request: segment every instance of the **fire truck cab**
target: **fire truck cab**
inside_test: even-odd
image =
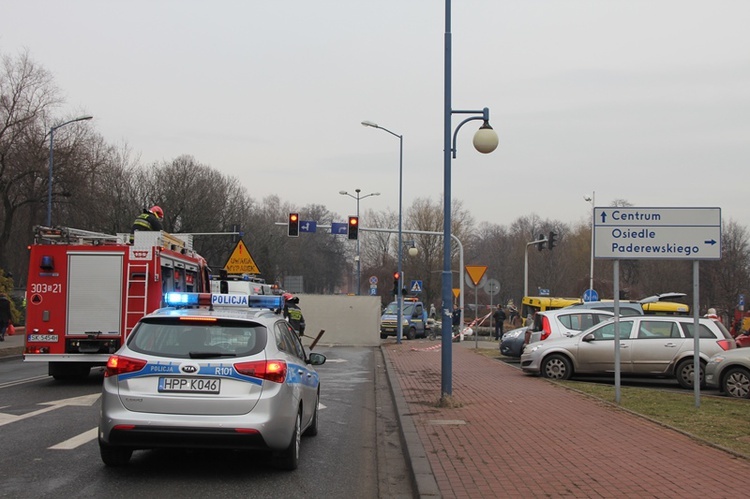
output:
[[[107,358],[118,349],[141,317],[163,306],[163,294],[169,291],[194,292],[210,292],[209,270],[205,260],[193,250],[192,234],[170,234],[163,231],[138,231],[134,234],[111,235],[64,227],[39,227],[34,228],[34,242],[31,246],[27,287],[27,311],[24,362],[48,362],[50,375],[57,379],[87,376],[92,366],[106,366]]]

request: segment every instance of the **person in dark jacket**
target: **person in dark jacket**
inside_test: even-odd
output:
[[[284,308],[284,316],[292,327],[298,334],[300,336],[304,336],[305,325],[305,321],[301,310],[298,305],[299,303],[299,298],[294,296],[287,292],[284,296],[285,303]]]
[[[142,213],[134,220],[131,230],[133,232],[140,230],[147,231],[159,231],[163,230],[162,221],[164,217],[164,213],[161,207],[156,205],[148,209],[144,209]]]
[[[498,306],[496,311],[493,313],[492,318],[494,322],[494,332],[495,340],[499,340],[503,334],[503,326],[506,319],[506,315],[502,308],[503,307]]]
[[[12,320],[10,300],[6,293],[0,293],[0,341],[4,341],[4,338],[6,331]]]

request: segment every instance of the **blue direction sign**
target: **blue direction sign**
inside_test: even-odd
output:
[[[331,234],[338,235],[338,234],[347,235],[348,233],[348,223],[346,222],[341,223],[333,222],[332,221],[331,228]]]
[[[593,289],[588,289],[584,292],[583,297],[583,301],[586,302],[592,302],[599,301],[599,297],[597,292]]]
[[[617,259],[667,259],[716,260],[721,258],[721,208],[674,208],[652,207],[595,207],[594,212],[594,254],[596,258]]]
[[[299,226],[299,232],[314,233],[316,232],[317,222],[315,221],[300,221]]]

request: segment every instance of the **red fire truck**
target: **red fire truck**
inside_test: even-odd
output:
[[[140,318],[162,306],[162,296],[166,291],[210,292],[209,270],[204,258],[194,252],[192,234],[171,234],[161,231],[111,235],[64,227],[40,227],[35,227],[34,244],[30,246],[30,259],[27,286],[27,309],[24,360],[28,362],[48,362],[50,375],[57,379],[85,377],[93,366],[106,365],[108,357],[120,347]]]

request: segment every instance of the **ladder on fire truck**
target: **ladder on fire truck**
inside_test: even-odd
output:
[[[128,337],[130,333],[140,319],[147,313],[148,293],[148,286],[147,281],[149,270],[149,262],[137,262],[139,263],[128,262],[127,275],[126,300],[125,329],[125,337]]]
[[[112,235],[103,233],[68,227],[56,227],[34,226],[34,242],[38,244],[42,243],[51,244],[89,244],[98,245],[106,242],[113,243],[121,240],[117,235]]]

